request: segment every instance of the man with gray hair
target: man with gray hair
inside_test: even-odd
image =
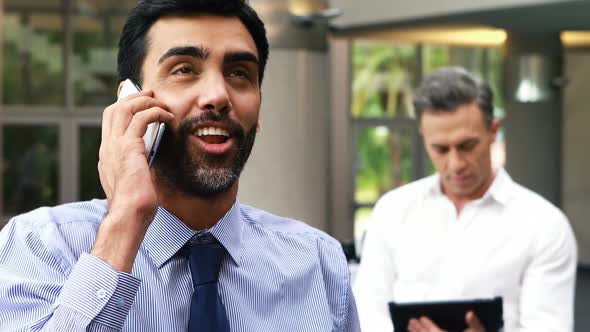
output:
[[[415,110],[427,152],[438,173],[388,192],[377,203],[373,212],[354,289],[363,331],[392,331],[387,302],[416,302],[503,297],[504,331],[572,331],[574,288],[577,257],[577,245],[568,220],[560,210],[535,193],[514,182],[503,168],[493,169],[491,159],[491,147],[501,123],[493,117],[493,94],[489,85],[461,68],[442,68],[428,76],[417,90],[414,100]],[[438,331],[442,330],[428,317],[416,317],[409,322],[408,331]],[[465,312],[467,332],[484,331],[483,327],[473,311]]]

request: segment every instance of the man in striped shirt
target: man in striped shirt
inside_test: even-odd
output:
[[[331,237],[300,222],[276,216],[240,203],[237,198],[239,175],[251,151],[259,124],[262,79],[268,55],[268,44],[263,24],[248,4],[241,0],[144,0],[131,12],[123,29],[119,45],[118,70],[120,81],[129,78],[140,85],[144,91],[122,99],[104,110],[98,169],[106,199],[41,208],[13,218],[0,233],[0,331],[203,331],[206,326],[215,326],[207,331],[359,331],[359,325],[347,264],[339,243]],[[217,284],[213,296],[215,309],[202,305],[195,281],[209,264],[193,265],[193,244],[205,242],[222,249],[218,278],[207,283]],[[166,129],[151,169],[146,159],[143,137],[148,124],[157,121],[166,123]]]

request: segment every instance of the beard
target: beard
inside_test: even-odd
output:
[[[200,197],[210,197],[228,191],[238,180],[253,147],[256,134],[256,125],[246,133],[239,123],[229,118],[227,113],[220,114],[211,111],[207,111],[198,117],[183,120],[176,132],[167,125],[156,155],[153,161],[153,166],[157,178],[164,183],[171,186],[188,195]],[[223,124],[230,131],[230,136],[234,141],[233,149],[222,155],[210,155],[189,143],[194,127],[204,121],[211,121]]]

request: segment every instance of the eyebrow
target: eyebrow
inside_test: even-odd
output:
[[[470,138],[460,143],[459,146],[464,146],[472,144],[476,144],[479,143],[480,139],[478,138]]]
[[[202,47],[186,46],[179,47],[174,47],[170,49],[159,59],[158,64],[159,65],[161,64],[167,59],[174,56],[189,56],[203,60],[207,58],[209,54],[208,50]]]
[[[432,147],[438,149],[447,149],[451,147],[448,145],[434,143],[429,145]]]
[[[259,65],[259,63],[258,59],[256,55],[250,52],[238,51],[240,52],[233,52],[227,53],[224,57],[224,61],[223,61],[225,64],[230,63],[246,61],[247,62],[251,62],[257,65]]]
[[[471,138],[469,138],[453,146],[462,146],[470,144],[472,144],[480,142],[480,139],[475,137]],[[441,149],[442,148],[449,148],[454,145],[442,144],[437,143],[433,143],[429,145],[433,146],[432,147]]]

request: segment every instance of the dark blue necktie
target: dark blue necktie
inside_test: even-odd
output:
[[[187,251],[194,288],[191,302],[190,313],[190,317],[188,327],[188,332],[229,332],[230,330],[225,308],[218,293],[218,280],[221,263],[226,251],[224,247],[209,233],[195,237],[189,241]]]

